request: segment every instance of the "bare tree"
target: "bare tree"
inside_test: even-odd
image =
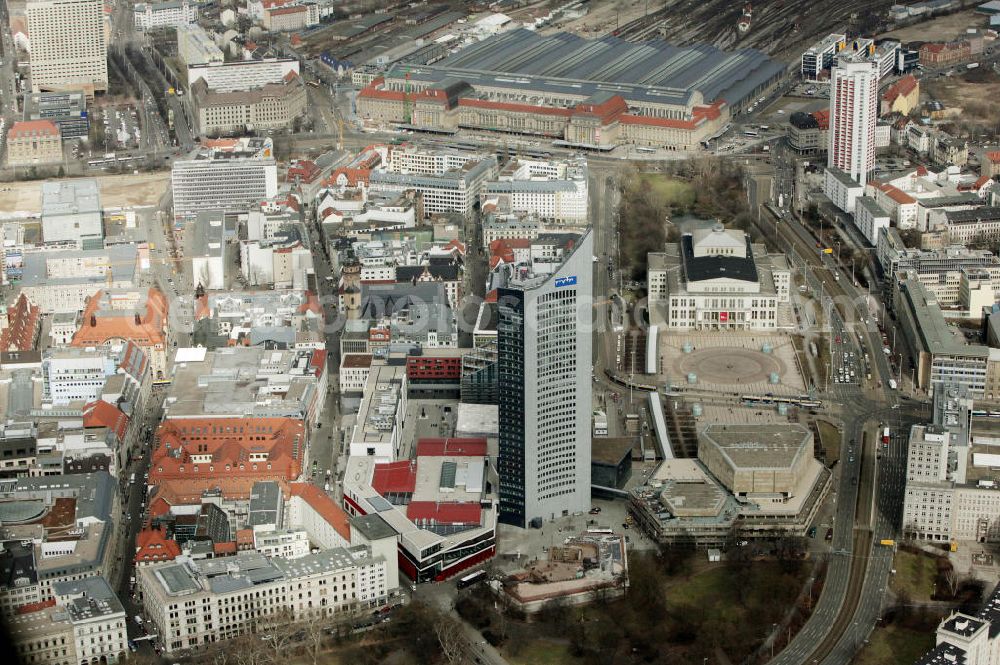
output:
[[[305,636],[305,644],[312,661],[313,665],[318,665],[319,654],[323,644],[328,624],[324,617],[320,616],[312,619],[305,622],[303,627]]]
[[[434,624],[434,631],[446,662],[452,665],[458,665],[464,661],[466,643],[460,623],[450,616],[439,616]]]
[[[273,661],[273,657],[268,647],[252,634],[248,633],[232,640],[228,644],[230,657],[224,661],[233,665],[265,665]]]
[[[291,610],[287,608],[283,608],[277,611],[261,615],[254,623],[254,631],[259,639],[268,647],[275,661],[283,658],[288,647],[296,641],[296,634],[300,629],[299,625],[295,623],[294,616]]]
[[[950,567],[943,575],[943,579],[951,596],[949,597],[953,598],[957,595],[958,589],[961,581],[959,576],[953,567]]]

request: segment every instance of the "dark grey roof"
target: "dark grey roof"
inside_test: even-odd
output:
[[[957,614],[948,618],[940,628],[960,636],[968,637],[972,635],[983,627],[984,622],[962,614]]]
[[[0,588],[12,589],[30,584],[36,584],[38,580],[37,572],[35,567],[33,547],[23,545],[18,541],[9,541],[4,543],[0,552]],[[27,579],[27,584],[23,581]]]
[[[362,285],[362,302],[360,318],[369,319],[397,314],[405,310],[415,308],[434,308],[447,304],[443,284],[424,282],[413,284],[400,283],[388,285]]]
[[[718,278],[736,279],[741,281],[758,282],[758,275],[755,264],[752,258],[753,254],[749,237],[746,238],[747,252],[746,257],[730,256],[709,256],[695,257],[693,250],[693,240],[691,234],[685,234],[681,239],[681,247],[682,257],[687,283]]]
[[[248,527],[259,525],[272,524],[279,525],[279,513],[281,508],[282,498],[281,490],[277,483],[272,481],[260,481],[253,484],[251,491],[248,512]]]
[[[381,516],[376,513],[366,515],[351,517],[349,521],[351,526],[358,530],[367,540],[374,541],[391,537],[396,537],[398,534]]]
[[[569,91],[595,99],[605,99],[605,93],[621,94],[627,98],[687,105],[693,92],[700,92],[707,103],[721,98],[731,104],[738,103],[784,71],[785,66],[757,50],[749,48],[726,52],[706,44],[678,47],[659,40],[637,43],[610,36],[589,40],[567,32],[544,36],[524,28],[499,34],[465,48],[438,62],[411,72],[413,79],[440,81],[445,77],[465,79],[475,86],[477,80],[462,74],[486,75],[490,83],[525,90],[544,88],[554,91]],[[530,81],[510,80],[509,75],[530,77]],[[389,75],[402,76],[402,70],[398,67]]]
[[[1000,583],[998,583],[984,605],[983,609],[978,613],[977,618],[990,622],[990,639],[993,640],[1000,638]]]
[[[450,263],[446,264],[437,264],[410,266],[397,266],[396,271],[396,282],[410,282],[421,277],[425,271],[433,278],[445,281],[454,281],[459,279],[460,275],[459,266],[455,264]]]
[[[789,118],[790,124],[799,129],[819,129],[819,124],[816,118],[812,114],[798,111],[791,114]]]
[[[945,211],[946,218],[948,223],[966,223],[986,221],[995,221],[1000,220],[1000,207],[987,207],[989,206],[967,210],[949,211]]]
[[[966,656],[966,652],[962,649],[948,643],[942,643],[916,661],[915,665],[966,665],[967,661]]]

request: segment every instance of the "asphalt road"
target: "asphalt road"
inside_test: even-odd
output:
[[[844,435],[838,473],[833,549],[823,591],[811,617],[787,647],[771,661],[777,665],[796,665],[813,662],[833,664],[850,663],[880,615],[892,557],[889,549],[877,544],[882,539],[893,539],[899,527],[904,485],[905,455],[905,435],[910,423],[922,419],[922,406],[916,402],[899,403],[899,394],[887,387],[893,372],[881,350],[881,336],[868,310],[865,295],[852,284],[849,275],[828,256],[819,252],[812,237],[790,213],[769,217],[765,224],[773,223],[779,242],[793,264],[804,271],[814,297],[827,312],[833,335],[843,339],[838,351],[852,353],[861,359],[867,349],[872,367],[872,381],[834,385],[833,391],[824,395],[830,406],[842,418]],[[793,167],[779,153],[777,170],[768,175],[776,180],[775,188],[751,188],[752,204],[776,203],[777,194],[770,200],[771,192],[794,192]],[[882,423],[893,423],[896,435],[888,449],[878,450],[877,429]],[[866,303],[859,312],[858,303]]]

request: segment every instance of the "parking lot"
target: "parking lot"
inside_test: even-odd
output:
[[[92,123],[99,123],[103,131],[104,140],[103,145],[106,150],[125,150],[140,147],[141,132],[135,108],[130,105],[104,107],[96,110],[92,119]]]

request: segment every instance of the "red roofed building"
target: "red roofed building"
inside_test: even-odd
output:
[[[349,523],[349,516],[326,492],[309,482],[292,483],[290,487],[291,496],[288,506],[288,523],[299,525],[307,531],[312,542],[325,549],[349,545],[351,541],[351,531]]]
[[[488,455],[486,438],[424,438],[418,440],[416,451],[417,457],[428,457],[432,456],[443,457],[484,457]]]
[[[227,541],[225,542],[213,543],[213,552],[216,557],[223,556],[228,556],[235,555],[237,551],[237,542],[233,541]]]
[[[70,346],[81,348],[96,347],[111,344],[120,340],[132,342],[143,350],[149,359],[153,380],[166,376],[167,319],[168,305],[165,295],[154,287],[146,291],[125,289],[102,289],[88,300],[81,319],[81,326],[72,339]]]
[[[471,503],[419,501],[408,503],[407,508],[407,517],[418,524],[445,525],[470,525],[479,526],[481,510],[479,504]]]
[[[99,400],[86,404],[82,412],[84,428],[105,427],[115,434],[119,442],[124,441],[130,420],[128,416],[113,405],[103,400]]]
[[[253,482],[271,480],[284,483],[297,479],[301,472],[301,457],[306,446],[303,421],[290,418],[214,418],[166,419],[157,429],[150,471],[150,484],[155,485],[167,480],[193,482],[207,489],[222,481],[252,485]]]
[[[502,264],[512,265],[529,262],[530,256],[531,238],[499,238],[489,242],[490,259],[489,264],[492,271]]]
[[[887,88],[881,98],[880,115],[888,115],[894,113],[900,113],[908,116],[919,104],[920,85],[918,80],[912,75],[907,75]]]
[[[171,561],[181,554],[180,546],[173,539],[169,538],[163,528],[158,526],[150,526],[138,532],[136,539],[136,546],[135,563],[140,566]]]
[[[985,150],[980,153],[980,175],[995,178],[1000,177],[1000,150]]]
[[[296,182],[310,184],[314,182],[322,172],[315,163],[309,160],[298,160],[290,165],[288,169],[286,179],[291,182]]]
[[[275,6],[269,7],[265,4],[262,23],[265,29],[272,31],[296,31],[319,23],[319,9],[317,5],[311,3],[307,4],[299,4],[288,6]]]
[[[7,165],[14,167],[61,163],[63,159],[62,145],[60,131],[56,124],[48,120],[33,120],[13,123],[7,133]]]
[[[482,438],[431,438],[418,440],[415,447],[416,459],[379,464],[370,456],[354,456],[349,459],[344,482],[344,508],[352,515],[377,515],[399,535],[398,550],[399,569],[413,580],[418,582],[443,580],[494,556],[497,518],[496,496],[486,491],[488,476],[493,473],[487,466],[487,440]]]
[[[925,66],[939,67],[969,60],[971,56],[971,45],[969,41],[963,40],[948,43],[934,42],[924,43],[919,50],[919,62]]]
[[[40,308],[31,304],[26,295],[22,292],[13,305],[7,308],[5,312],[0,313],[0,351],[6,352],[34,350],[37,344],[41,323]]]
[[[601,91],[570,106],[544,102],[545,93],[539,93],[539,103],[495,99],[486,94],[478,95],[472,85],[463,80],[443,85],[436,83],[421,87],[406,80],[377,77],[357,94],[358,114],[377,124],[407,123],[431,129],[450,130],[460,127],[534,134],[559,139],[570,145],[610,148],[618,144],[669,146],[674,149],[697,149],[700,142],[717,133],[729,117],[728,107],[723,99],[689,106],[681,117],[630,111],[630,102],[621,95]]]
[[[380,495],[399,494],[413,494],[416,484],[416,461],[402,461],[376,465],[372,482],[372,486]]]

